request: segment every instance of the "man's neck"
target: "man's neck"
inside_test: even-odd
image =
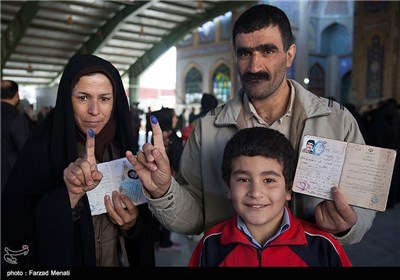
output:
[[[286,112],[290,98],[290,87],[287,80],[279,90],[269,97],[261,100],[250,100],[256,110],[258,114],[264,121],[270,125],[274,123],[274,122],[282,117]]]

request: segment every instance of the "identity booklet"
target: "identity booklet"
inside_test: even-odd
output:
[[[329,200],[333,200],[331,193],[331,188],[337,185],[344,194],[349,204],[382,212],[385,211],[395,162],[396,154],[395,150],[366,145],[352,143],[314,136],[306,135],[303,139],[302,147],[299,158],[293,185],[293,191],[299,193]]]
[[[104,175],[99,185],[94,189],[87,192],[92,215],[98,215],[106,212],[106,209],[103,196],[108,195],[112,198],[112,192],[116,191],[129,197],[135,205],[139,205],[148,202],[142,191],[142,183],[132,164],[125,157],[123,158],[98,164],[97,167],[99,171]]]

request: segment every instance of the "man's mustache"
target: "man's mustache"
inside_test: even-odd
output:
[[[260,80],[270,80],[270,75],[266,72],[261,72],[253,73],[247,72],[243,74],[242,78],[244,82],[250,82]]]

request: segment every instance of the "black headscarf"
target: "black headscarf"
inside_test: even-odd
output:
[[[115,103],[112,116],[109,121],[100,133],[95,136],[96,148],[95,146],[96,158],[98,161],[102,161],[102,157],[105,146],[113,139],[109,137],[114,132],[115,120],[117,120],[117,133],[116,137],[120,139],[123,150],[131,149],[134,153],[133,136],[131,129],[129,114],[129,107],[125,91],[118,70],[109,62],[93,55],[84,55],[78,54],[71,58],[65,69],[59,85],[56,104],[54,111],[53,132],[53,136],[58,135],[58,137],[52,137],[54,141],[51,146],[55,150],[53,154],[55,162],[59,162],[59,152],[55,151],[65,150],[66,156],[66,160],[69,162],[75,161],[77,157],[76,139],[82,138],[82,134],[85,140],[85,132],[75,134],[78,130],[75,126],[74,113],[72,108],[71,93],[73,87],[81,76],[96,72],[100,72],[106,75],[110,80],[113,85],[113,89]],[[75,137],[63,137],[59,139],[60,135],[70,136],[75,135]],[[62,171],[66,167],[61,167]],[[57,173],[58,179],[60,173]]]
[[[63,180],[63,170],[78,158],[76,128],[71,99],[71,90],[78,77],[88,73],[100,71],[110,78],[114,88],[115,102],[111,122],[107,123],[106,129],[115,127],[115,136],[113,141],[117,138],[123,155],[127,149],[135,152],[129,114],[129,107],[126,94],[118,70],[110,63],[96,56],[79,54],[72,57],[68,63],[61,78],[57,95],[56,105],[49,115],[36,129],[28,140],[11,174],[2,199],[2,246],[14,250],[20,250],[24,244],[28,244],[30,249],[28,256],[18,256],[19,264],[71,267],[76,266],[95,266],[95,244],[92,220],[87,196],[82,197],[85,206],[78,224],[72,222],[70,202],[67,189]],[[100,132],[96,137],[96,141],[105,145],[111,140]],[[78,245],[76,237],[77,233],[81,237]],[[144,250],[137,249],[137,254]],[[105,137],[105,142],[99,138]]]

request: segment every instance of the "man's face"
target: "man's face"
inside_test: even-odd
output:
[[[235,37],[237,66],[242,85],[245,91],[251,99],[263,99],[273,95],[286,79],[286,69],[292,65],[295,53],[295,45],[292,45],[287,52],[285,52],[280,31],[277,26],[270,26],[248,34],[240,33]]]

